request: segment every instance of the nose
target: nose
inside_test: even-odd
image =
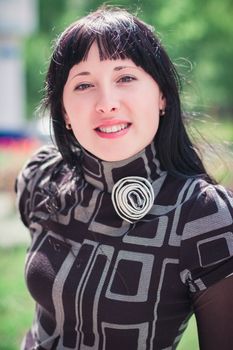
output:
[[[99,95],[97,99],[96,107],[96,111],[99,113],[104,114],[118,111],[120,108],[120,104],[119,100],[115,94],[111,91],[107,91],[103,92],[103,90]]]

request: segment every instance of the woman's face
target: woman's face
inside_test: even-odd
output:
[[[98,48],[95,42],[90,49],[87,59],[73,66],[70,71],[63,92],[63,102],[65,110],[65,119],[67,123],[70,123],[74,134],[81,146],[100,159],[107,161],[119,161],[130,157],[139,152],[149,144],[153,139],[157,131],[159,123],[159,117],[160,109],[165,109],[165,101],[157,84],[150,75],[145,72],[142,68],[135,65],[132,60],[128,59],[106,60],[100,61]]]

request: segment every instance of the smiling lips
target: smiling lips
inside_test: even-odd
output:
[[[120,122],[122,123],[117,123],[113,121],[112,121],[109,123],[103,124],[95,129],[95,130],[100,137],[105,138],[114,138],[125,135],[128,131],[131,124],[132,123]]]

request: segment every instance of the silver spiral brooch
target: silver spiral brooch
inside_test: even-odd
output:
[[[130,176],[121,179],[113,186],[111,199],[112,198],[113,205],[118,215],[123,219],[131,223],[135,222],[145,216],[150,210],[153,205],[154,201],[154,192],[152,186],[148,180],[142,177]]]

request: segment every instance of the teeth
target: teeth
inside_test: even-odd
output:
[[[112,133],[117,132],[123,129],[127,128],[128,124],[117,124],[119,125],[115,125],[107,127],[99,127],[98,129],[102,132],[108,133]]]

